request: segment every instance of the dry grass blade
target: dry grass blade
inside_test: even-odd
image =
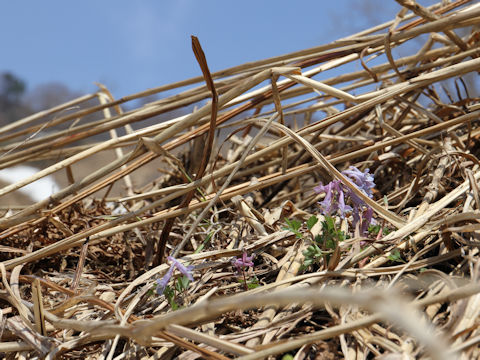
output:
[[[41,291],[40,283],[37,278],[32,285],[32,294],[34,305],[35,328],[38,333],[44,336],[46,335],[45,320],[43,309],[43,299]]]
[[[203,176],[211,155],[215,135],[218,107],[218,95],[212,78],[208,66],[204,52],[197,37],[192,36],[192,49],[199,64],[205,80],[208,89],[212,95],[211,107],[210,124],[208,135],[207,146],[204,148],[201,162],[198,166],[195,177],[195,181],[199,179]],[[160,264],[164,261],[165,255],[165,249],[168,238],[174,222],[174,218],[169,218],[165,224],[160,237],[157,248],[157,253],[152,264],[155,266]],[[194,195],[194,191],[193,189],[186,194],[180,207],[187,207]]]

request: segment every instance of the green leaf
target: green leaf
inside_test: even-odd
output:
[[[177,310],[179,307],[175,300],[175,292],[173,288],[167,285],[163,293],[165,296],[172,309],[173,310]]]
[[[289,228],[293,230],[298,231],[301,227],[301,222],[295,219],[289,220],[286,217],[285,220]]]
[[[253,276],[247,284],[248,289],[252,289],[256,288],[260,286],[258,278],[255,276]]]
[[[368,228],[368,232],[373,235],[378,235],[379,232],[381,227],[377,224],[378,225],[370,225]]]
[[[207,246],[211,239],[214,233],[213,231],[209,233],[208,233],[205,239],[202,244],[201,244],[195,249],[194,254],[198,254],[199,253]]]
[[[110,215],[101,215],[93,217],[97,219],[108,220],[114,220],[118,218],[120,216]]]
[[[285,222],[286,222],[288,226],[283,228],[284,230],[288,230],[292,232],[296,235],[297,238],[302,238],[303,236],[303,234],[298,230],[300,229],[302,225],[300,221],[294,219],[290,220],[286,218],[285,217]]]
[[[292,360],[295,358],[290,354],[285,354],[287,355],[283,355],[282,360]]]
[[[169,301],[174,298],[175,294],[173,289],[168,285],[165,288],[163,293],[167,299]]]
[[[305,269],[316,263],[317,263],[317,261],[323,254],[322,250],[315,244],[308,246],[308,248],[302,253],[305,257],[302,267],[304,269]]]
[[[172,299],[170,303],[170,305],[173,311],[177,310],[179,309],[179,305],[175,302],[176,301]]]
[[[326,216],[325,219],[324,223],[325,227],[328,232],[331,232],[335,230],[335,223],[333,218],[329,216]]]
[[[307,221],[307,226],[308,230],[311,230],[316,223],[318,222],[318,218],[314,215],[310,217]]]
[[[370,225],[368,229],[368,232],[373,235],[378,235],[378,234],[382,229],[382,235],[386,236],[387,235],[392,231],[388,228],[386,227],[380,228],[382,227],[378,224],[376,225]]]
[[[190,281],[186,276],[179,277],[175,285],[176,290],[180,293],[186,291],[188,288]]]
[[[405,263],[405,262],[402,258],[399,250],[398,249],[394,249],[390,255],[388,257],[391,261],[396,262],[398,262]]]
[[[322,251],[316,244],[312,244],[314,245],[310,245],[304,252],[304,255],[308,257],[319,257],[322,255]]]
[[[306,259],[303,264],[303,268],[305,269],[314,264],[314,263],[313,259]]]
[[[336,241],[332,238],[328,239],[327,239],[325,243],[325,247],[328,249],[335,249],[336,247]]]
[[[255,276],[254,276],[248,280],[247,283],[247,287],[248,289],[252,289],[256,288],[260,286],[258,278]],[[238,282],[242,284],[246,283],[245,282],[245,280],[243,279],[238,279]]]

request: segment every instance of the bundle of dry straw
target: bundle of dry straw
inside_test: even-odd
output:
[[[2,296],[0,351],[14,358],[121,358],[164,359],[227,358],[258,359],[286,353],[299,360],[321,352],[325,358],[428,358],[479,358],[479,205],[480,102],[475,89],[480,63],[480,5],[465,1],[443,2],[427,9],[410,0],[397,0],[404,8],[392,21],[325,45],[210,73],[198,39],[192,37],[192,45],[203,75],[115,100],[104,85],[98,91],[1,127],[1,169],[31,163],[45,167],[32,177],[0,188],[1,197],[52,173],[64,180],[65,187],[42,201],[8,210],[0,219]],[[353,212],[342,216],[326,213],[318,203],[326,196],[313,188],[337,179],[373,210],[376,225],[364,232],[354,225]],[[374,176],[373,197],[366,196],[342,171],[353,166]],[[153,94],[169,94],[147,103]]]

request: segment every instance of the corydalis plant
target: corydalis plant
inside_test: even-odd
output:
[[[232,264],[237,268],[237,273],[241,273],[244,268],[249,267],[253,267],[254,265],[253,261],[253,256],[248,256],[247,252],[245,251],[244,251],[241,258],[236,258],[236,257],[232,260]]]
[[[191,281],[194,281],[193,277],[191,273],[194,267],[190,265],[191,266],[185,266],[172,256],[168,256],[167,259],[172,263],[169,269],[162,279],[157,279],[157,286],[156,290],[158,295],[163,294],[173,274],[175,267],[185,276]]]
[[[355,227],[361,221],[361,227],[360,229],[362,234],[366,232],[370,223],[372,222],[373,210],[348,187],[339,180],[334,180],[325,185],[320,184],[313,189],[317,194],[325,193],[325,198],[319,203],[322,210],[325,215],[330,215],[338,211],[341,217],[345,217],[347,213],[351,212],[353,217],[353,226]],[[375,185],[373,175],[369,173],[369,168],[362,172],[352,165],[348,170],[344,170],[342,174],[349,177],[352,181],[354,185],[366,195],[371,198],[373,198],[372,189]]]
[[[253,260],[253,255],[249,257],[246,251],[244,251],[241,258],[236,258],[236,257],[232,260],[232,264],[236,267],[237,271],[237,273],[242,275],[243,277],[243,281],[245,290],[248,290],[248,285],[246,280],[245,269],[245,268],[252,267],[253,269],[254,264],[252,260]]]

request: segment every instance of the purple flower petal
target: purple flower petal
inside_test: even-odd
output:
[[[359,197],[349,188],[347,191],[347,195],[350,199],[355,209],[357,210],[361,208],[365,205],[365,202]]]
[[[345,204],[344,197],[344,192],[342,191],[339,192],[338,204],[338,208],[342,217],[345,217],[345,213],[352,210],[352,208],[348,205]]]
[[[350,166],[349,170],[345,170],[341,173],[351,178],[353,183],[368,196],[371,197],[373,196],[371,189],[375,186],[374,179],[373,175],[369,173],[369,169],[367,169],[363,172],[362,172],[354,166]]]
[[[353,221],[352,222],[353,228],[355,228],[357,223],[360,221],[361,217],[359,213],[362,211],[358,208],[355,208],[352,212],[353,217]]]
[[[324,200],[319,203],[324,213],[329,214],[335,210],[333,209],[332,208],[332,203],[331,199],[332,197],[331,193],[327,193],[327,194],[324,199]]]
[[[318,194],[325,192],[324,190],[324,186],[321,184],[313,188],[314,192],[316,192]]]
[[[254,265],[253,260],[252,262],[253,256],[247,256],[247,252],[243,252],[242,257],[243,258],[235,258],[233,262],[233,264],[237,269],[238,273],[239,272],[245,267],[253,267]]]
[[[194,279],[191,273],[194,267],[190,265],[191,266],[185,266],[180,262],[178,260],[171,256],[168,256],[167,259],[184,275],[191,281],[195,280]]]
[[[325,193],[325,198],[320,203],[322,210],[327,214],[332,213],[338,209],[338,205],[336,199],[338,193],[342,191],[340,187],[340,181],[335,180],[324,186],[318,186],[313,189],[318,193]]]
[[[245,250],[242,256],[242,261],[244,265],[244,266],[253,267],[254,263],[253,265],[252,259],[253,261],[253,256],[247,256],[247,252]]]
[[[172,264],[167,272],[162,278],[163,279],[157,279],[156,282],[157,284],[156,291],[158,295],[162,295],[172,276],[173,275],[174,265]]]
[[[362,225],[361,229],[363,235],[364,234],[368,231],[368,228],[371,222],[372,222],[373,210],[372,208],[368,207],[363,213],[363,218]]]
[[[325,185],[320,184],[313,189],[318,194],[325,193],[325,197],[319,204],[324,214],[330,215],[338,210],[340,216],[345,217],[346,213],[351,211],[353,216],[353,227],[362,220],[362,229],[367,228],[372,221],[373,211],[360,197],[355,194],[353,190],[338,180],[334,180]],[[373,198],[372,189],[375,185],[373,175],[369,173],[369,168],[363,172],[351,165],[350,168],[342,172],[345,176],[349,177],[354,185],[366,195],[371,198]],[[347,199],[352,206],[346,204]]]

